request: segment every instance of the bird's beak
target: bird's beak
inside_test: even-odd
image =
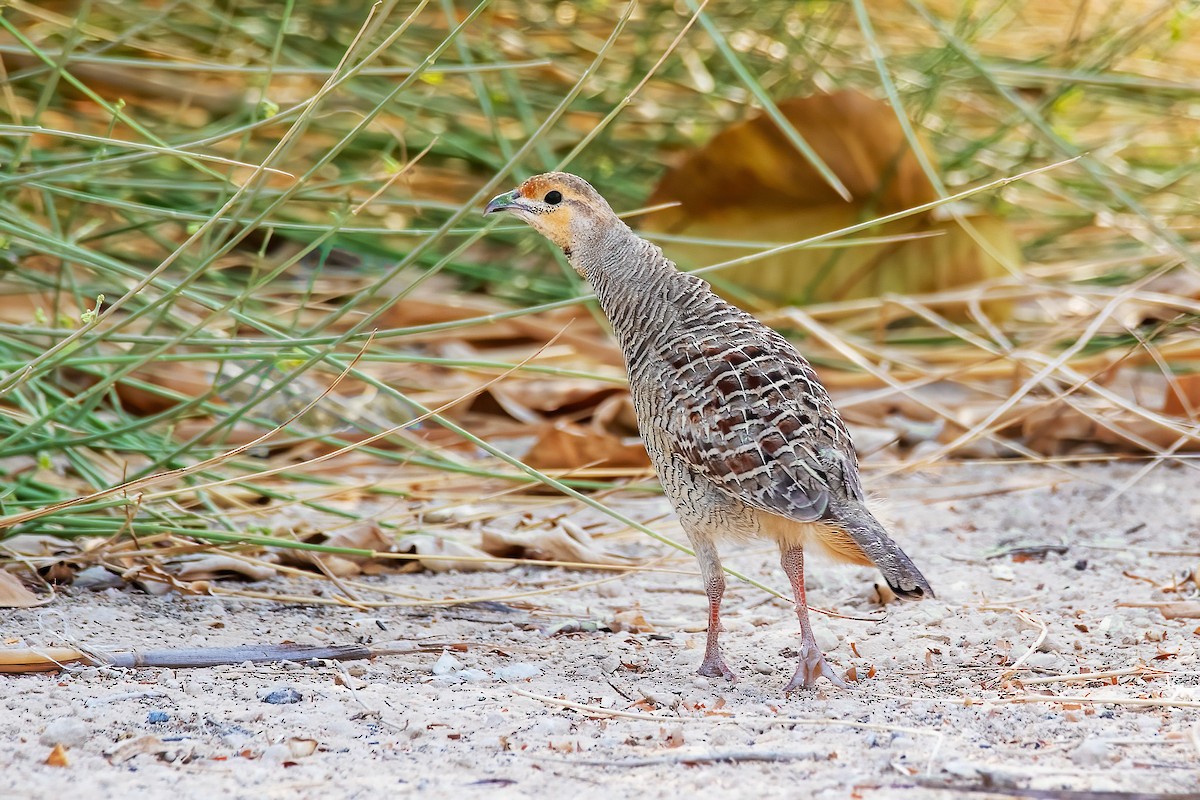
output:
[[[484,215],[507,210],[519,205],[518,200],[519,196],[516,190],[498,195],[489,202],[485,208]]]

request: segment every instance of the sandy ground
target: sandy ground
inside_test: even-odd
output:
[[[421,596],[490,596],[577,584],[586,585],[503,604],[371,611],[142,594],[132,590],[69,591],[50,607],[7,613],[1,630],[9,647],[85,642],[94,647],[211,646],[284,641],[402,647],[418,641],[464,643],[448,656],[429,651],[336,665],[239,665],[205,669],[78,670],[69,673],[0,677],[0,797],[253,797],[629,797],[721,796],[853,798],[945,798],[988,787],[972,796],[1030,796],[1037,790],[1197,792],[1200,785],[1200,618],[1165,619],[1158,609],[1120,604],[1196,600],[1200,550],[1200,486],[1194,469],[1160,468],[1107,508],[1100,505],[1131,470],[1123,467],[947,467],[932,475],[867,479],[889,502],[897,537],[940,592],[937,600],[888,606],[883,623],[814,616],[821,641],[839,672],[853,668],[860,682],[782,696],[793,666],[796,624],[790,607],[747,585],[730,587],[725,652],[741,679],[732,685],[695,676],[703,645],[703,599],[695,575],[664,571],[629,575],[528,568],[495,573],[399,574],[372,579]],[[816,564],[810,568],[810,603],[863,617],[881,613],[871,571]],[[772,553],[760,547],[731,552],[728,564],[780,588],[784,580]],[[639,610],[652,630],[610,632],[585,623],[636,619]],[[1041,559],[1002,554],[1007,547],[1064,544]],[[43,765],[56,741],[68,746],[66,768]],[[305,579],[270,581],[265,587],[302,594]],[[643,717],[633,718],[565,707],[570,702]],[[1074,681],[1061,677],[1104,670],[1116,676]],[[645,518],[662,511],[655,499],[635,509]],[[657,544],[637,542],[643,553],[662,552]],[[687,560],[665,562],[691,572]]]

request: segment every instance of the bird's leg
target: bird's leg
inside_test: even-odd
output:
[[[715,544],[710,537],[696,535],[689,537],[698,560],[709,606],[706,647],[704,658],[697,673],[707,677],[720,677],[733,682],[736,678],[734,673],[725,663],[720,651],[719,634],[721,630],[720,615],[720,607],[725,589],[724,575]]]
[[[846,684],[827,663],[815,640],[808,613],[804,580],[804,555],[801,547],[792,547],[782,551],[781,563],[792,585],[796,613],[801,627],[801,640],[799,664],[792,678],[785,688],[785,693],[801,688],[811,688],[821,676],[828,678],[832,683],[841,688],[846,688]]]

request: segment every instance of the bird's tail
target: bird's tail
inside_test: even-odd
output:
[[[891,589],[901,598],[915,600],[934,596],[934,592],[925,578],[908,556],[889,536],[884,528],[862,503],[853,503],[845,506],[830,509],[834,517],[870,561],[880,570]]]

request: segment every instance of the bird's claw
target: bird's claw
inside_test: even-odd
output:
[[[844,680],[829,666],[820,650],[814,645],[805,644],[801,646],[799,663],[793,677],[784,689],[785,694],[800,689],[812,688],[820,677],[824,677],[839,688],[848,688]]]
[[[725,663],[722,657],[718,654],[708,653],[705,657],[698,671],[699,675],[712,678],[723,678],[730,682],[736,682],[736,675]]]

